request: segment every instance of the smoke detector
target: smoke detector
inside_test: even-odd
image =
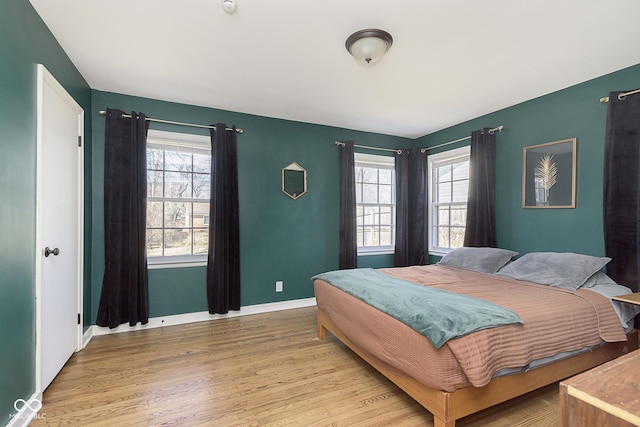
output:
[[[222,6],[225,11],[226,12],[230,14],[234,13],[236,9],[236,1],[234,0],[222,0]]]

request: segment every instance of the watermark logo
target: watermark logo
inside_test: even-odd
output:
[[[27,401],[23,399],[17,399],[14,403],[14,408],[17,412],[17,414],[10,414],[10,418],[29,419],[45,419],[47,414],[39,414],[39,412],[42,407],[42,402],[39,400],[34,398]]]
[[[14,407],[16,411],[20,412],[26,408],[30,409],[33,412],[38,412],[42,407],[42,403],[40,400],[36,399],[31,399],[30,402],[26,402],[25,400],[21,399],[17,399],[14,403]]]

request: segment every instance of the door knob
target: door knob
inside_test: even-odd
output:
[[[60,251],[59,248],[50,249],[49,247],[46,247],[44,251],[45,258],[52,254],[55,256],[59,255]]]

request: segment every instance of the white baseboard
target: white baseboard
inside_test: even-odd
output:
[[[93,336],[93,326],[89,326],[85,332],[84,333],[82,339],[82,345],[81,349],[84,349],[86,346],[90,341]]]
[[[39,412],[42,407],[42,393],[35,393],[27,400],[17,399],[14,404],[14,409],[16,408],[20,409],[10,414],[10,419],[6,427],[27,427],[32,420],[36,418],[41,419],[46,419],[46,413],[41,413]]]
[[[315,306],[316,302],[315,298],[308,298],[295,300],[254,305],[242,307],[239,311],[232,311],[224,315],[216,314],[211,314],[206,311],[150,318],[148,323],[144,325],[138,324],[134,326],[124,324],[112,329],[93,325],[87,329],[83,336],[83,348],[87,345],[93,336],[150,329],[154,328],[214,320],[271,312],[306,307]]]

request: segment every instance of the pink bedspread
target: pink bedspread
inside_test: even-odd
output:
[[[487,384],[495,372],[505,368],[522,367],[534,360],[607,342],[626,341],[626,336],[609,300],[596,293],[580,289],[575,292],[513,280],[508,278],[436,265],[378,270],[385,274],[416,283],[491,301],[516,312],[524,320],[524,325],[511,325],[482,330],[447,342],[442,348],[436,350],[426,338],[404,324],[321,280],[314,281],[317,304],[345,335],[362,349],[394,369],[432,388],[451,392],[470,385],[479,387]]]

